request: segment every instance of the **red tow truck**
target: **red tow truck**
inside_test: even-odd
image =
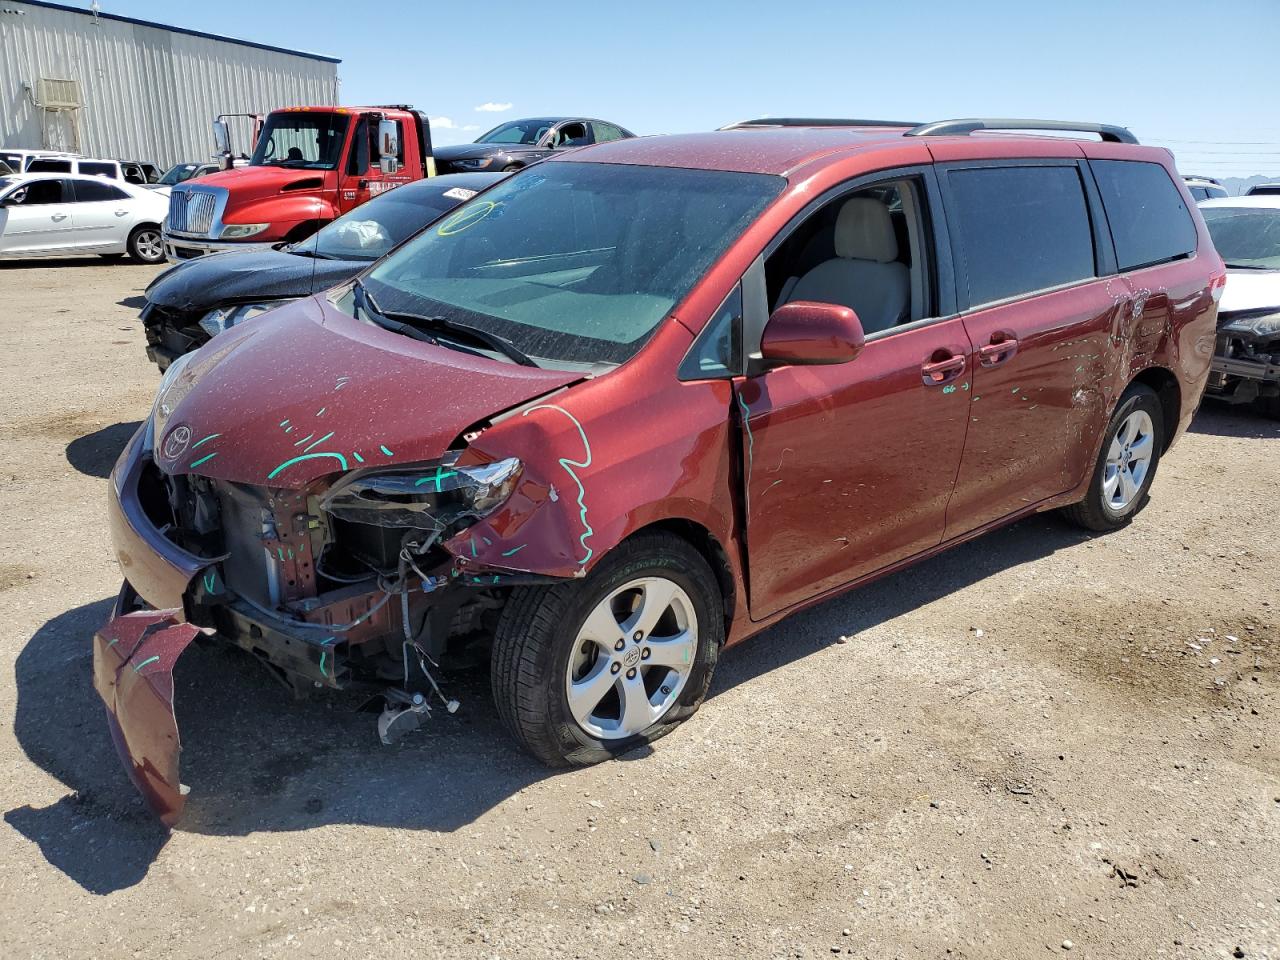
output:
[[[166,257],[175,263],[213,252],[298,241],[376,194],[435,173],[429,119],[406,104],[362,107],[292,107],[269,112],[257,133],[249,163],[174,186],[163,231]],[[214,135],[220,155],[231,156],[228,120],[220,116],[214,123]]]

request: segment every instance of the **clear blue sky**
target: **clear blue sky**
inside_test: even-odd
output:
[[[871,117],[923,120],[980,115],[1096,120],[1126,124],[1144,141],[1172,147],[1182,171],[1222,176],[1280,175],[1280,113],[1276,103],[1280,0],[1079,0],[1051,3],[1040,0],[777,2],[694,0],[635,3],[490,0],[478,3],[357,3],[326,0],[217,0],[203,5],[156,0],[100,0],[103,11],[337,56],[343,103],[410,102],[431,114],[438,143],[465,142],[504,118],[571,113],[609,119],[642,134],[704,130],[738,119],[766,114]],[[512,105],[502,113],[475,110],[485,104]]]

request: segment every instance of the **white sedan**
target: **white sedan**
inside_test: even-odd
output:
[[[164,259],[161,224],[167,212],[167,197],[133,184],[98,177],[45,174],[21,174],[0,177],[0,257],[70,256],[92,254],[112,256],[126,253],[139,262],[160,264]]]

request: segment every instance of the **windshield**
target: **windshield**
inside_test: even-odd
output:
[[[532,357],[581,363],[620,363],[632,356],[708,268],[784,186],[783,179],[771,175],[577,162],[542,165],[529,169],[468,202],[392,254],[365,278],[380,311],[447,317],[501,336]]]
[[[1219,255],[1228,267],[1266,269],[1280,269],[1280,208],[1202,207],[1201,212]]]
[[[551,120],[527,119],[505,123],[482,135],[474,142],[485,143],[536,144],[551,128],[555,122]]]
[[[332,259],[361,260],[376,260],[441,214],[457,206],[460,196],[474,195],[476,191],[442,187],[428,182],[400,187],[376,197],[327,225],[315,234],[290,248],[292,252]]]
[[[198,164],[190,163],[185,164],[178,164],[170,168],[161,178],[158,182],[161,184],[170,185],[180,183],[192,178],[195,173],[199,168]]]
[[[304,169],[327,170],[336,168],[343,146],[350,119],[344,115],[328,113],[299,113],[286,112],[270,114],[258,139],[250,166],[270,165]]]

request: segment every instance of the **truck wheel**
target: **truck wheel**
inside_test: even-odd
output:
[[[583,581],[514,589],[500,617],[492,652],[492,691],[499,716],[521,747],[551,767],[586,766],[660,738],[697,710],[707,691],[724,637],[723,605],[715,577],[703,557],[685,541],[668,533],[642,534],[616,547]]]
[[[511,173],[522,169],[522,165],[518,163],[511,163],[501,168],[501,172],[507,173]]]
[[[155,264],[163,262],[165,258],[162,235],[159,227],[152,224],[143,224],[134,228],[127,239],[127,247],[130,257],[140,262],[148,264]]]
[[[1122,396],[1104,434],[1102,446],[1089,489],[1083,501],[1063,509],[1064,516],[1074,524],[1095,531],[1109,531],[1125,525],[1146,505],[1149,490],[1155,476],[1163,447],[1164,429],[1162,408],[1157,394],[1144,384],[1133,384]]]

